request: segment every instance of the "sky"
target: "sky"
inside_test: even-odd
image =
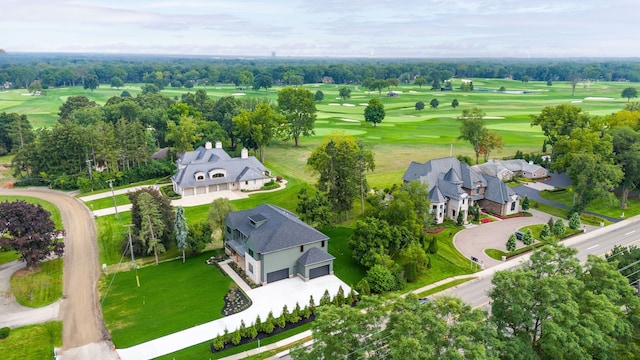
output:
[[[316,57],[445,58],[501,58],[640,57],[638,24],[640,20],[640,0],[341,0],[220,0],[0,0],[0,47],[8,52],[60,52],[236,56]]]

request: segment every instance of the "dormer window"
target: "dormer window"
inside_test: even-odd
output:
[[[214,170],[210,170],[208,173],[210,179],[222,178],[226,176],[226,171],[223,169],[212,169]]]
[[[205,179],[205,174],[203,172],[199,172],[195,174],[195,177],[196,181],[204,181]]]

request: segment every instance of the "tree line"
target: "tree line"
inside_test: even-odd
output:
[[[635,61],[612,60],[607,61],[538,59],[528,60],[479,60],[351,59],[281,59],[263,58],[247,59],[227,58],[215,59],[150,56],[90,56],[55,54],[4,54],[0,59],[0,85],[10,83],[13,88],[27,88],[34,82],[40,83],[43,88],[84,85],[87,81],[119,87],[126,83],[145,83],[163,87],[192,87],[196,85],[212,85],[220,83],[269,88],[271,84],[286,85],[300,85],[304,83],[320,83],[327,77],[337,84],[364,84],[367,79],[380,80],[392,79],[400,83],[410,83],[419,78],[435,86],[452,77],[507,78],[523,81],[571,81],[582,79],[612,81],[640,81],[640,65]]]

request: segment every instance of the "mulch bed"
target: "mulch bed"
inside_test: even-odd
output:
[[[225,304],[222,310],[222,315],[227,316],[232,315],[240,312],[246,309],[252,305],[251,300],[238,288],[232,288],[224,297]]]
[[[445,229],[441,227],[442,228],[440,228],[433,230],[425,230],[426,233],[432,234],[436,234],[441,232]]]

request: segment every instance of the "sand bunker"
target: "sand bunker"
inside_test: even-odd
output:
[[[482,118],[487,119],[504,119],[504,117],[498,116],[485,116]]]
[[[571,103],[581,103],[584,101],[580,100],[572,100]]]
[[[356,105],[352,104],[343,104],[343,106],[345,106],[352,107]]]
[[[330,103],[327,105],[332,106],[340,106],[340,104],[336,103]]]
[[[364,106],[368,106],[368,103],[361,103],[358,105]]]
[[[230,95],[237,96],[244,96],[247,94],[243,93],[234,93]]]
[[[24,96],[32,96],[32,94],[30,93],[24,93],[20,95]]]
[[[584,100],[614,100],[614,98],[606,97],[585,97]]]
[[[419,92],[412,90],[410,90],[409,93],[419,93]]]
[[[347,122],[358,122],[359,124],[360,120],[347,118],[340,118],[340,120]]]

